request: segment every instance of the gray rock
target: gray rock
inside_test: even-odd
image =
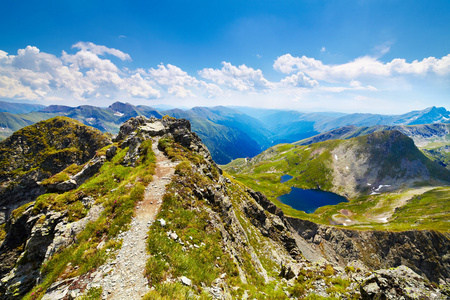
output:
[[[178,235],[174,232],[170,232],[169,235],[169,237],[173,240],[177,240],[178,239]]]
[[[107,149],[106,154],[106,156],[107,160],[111,160],[115,155],[117,151],[117,146],[113,145],[111,147]]]
[[[186,277],[185,276],[181,276],[179,279],[182,284],[188,286],[192,286],[192,281]]]
[[[369,299],[445,299],[446,297],[439,289],[429,283],[422,277],[404,265],[393,269],[383,269],[377,271],[366,279],[360,286],[361,299]]]

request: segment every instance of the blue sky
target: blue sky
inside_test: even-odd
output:
[[[355,1],[210,1],[54,1],[3,1],[0,22],[0,98],[8,101],[24,101],[44,104],[89,105],[106,106],[116,101],[127,101],[135,104],[187,106],[239,105],[286,108],[307,111],[369,112],[389,114],[436,106],[450,107],[450,1],[379,0]]]

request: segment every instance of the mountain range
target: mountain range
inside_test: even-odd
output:
[[[271,146],[281,143],[293,143],[338,128],[348,126],[367,127],[379,125],[387,126],[444,123],[450,123],[450,112],[443,108],[432,107],[419,111],[415,111],[401,115],[347,114],[329,112],[319,113],[303,113],[296,111],[289,111],[270,109],[260,109],[245,107],[196,107],[184,110],[174,109],[158,111],[148,106],[137,106],[127,103],[116,102],[106,108],[91,106],[83,106],[75,107],[52,105],[36,111],[26,113],[20,105],[11,103],[7,105],[0,103],[5,112],[0,112],[0,138],[5,138],[24,126],[59,115],[67,116],[105,132],[116,134],[121,123],[132,117],[141,115],[148,117],[154,116],[160,118],[164,115],[187,119],[191,122],[193,130],[197,133],[210,150],[215,161],[220,164],[225,164],[238,157],[252,157]],[[12,112],[23,112],[18,114]]]
[[[22,196],[14,198],[12,194],[2,193],[3,217],[0,221],[0,298],[5,299],[219,299],[376,299],[425,298],[444,299],[449,296],[449,260],[448,208],[450,189],[440,185],[449,181],[449,171],[427,159],[407,136],[398,131],[382,131],[346,140],[333,140],[304,146],[285,144],[273,146],[252,159],[241,159],[230,164],[228,171],[234,168],[234,178],[221,170],[187,120],[165,116],[161,118],[137,116],[125,121],[114,139],[98,130],[66,117],[56,117],[23,128],[0,143],[2,186],[9,186]],[[358,211],[351,200],[341,212],[324,210],[315,213],[319,222],[311,222],[314,217],[296,216],[273,199],[258,191],[262,186],[282,190],[295,182],[296,186],[317,187],[357,197]],[[383,224],[361,223],[367,213],[380,211],[392,213]],[[358,198],[368,193],[367,184],[393,184],[391,192]],[[405,200],[394,193],[404,188],[416,191]],[[343,214],[356,222],[345,228],[340,222]],[[280,176],[287,173],[295,178],[280,184]],[[248,185],[239,176],[245,172],[254,183]],[[394,200],[399,206],[386,206]],[[349,166],[354,174],[345,175]]]

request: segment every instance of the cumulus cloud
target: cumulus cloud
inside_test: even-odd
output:
[[[301,72],[296,73],[298,74],[294,74],[290,76],[288,76],[281,80],[281,83],[287,85],[291,85],[297,87],[304,87],[311,88],[319,85],[318,81],[312,79],[308,77],[303,73]]]
[[[169,64],[165,65],[161,64],[156,68],[150,68],[146,74],[159,85],[167,88],[167,92],[179,98],[196,97],[190,88],[203,89],[209,97],[213,97],[222,94],[222,90],[217,85],[205,82],[189,75],[179,67]],[[138,72],[144,72],[141,68]]]
[[[134,69],[126,66],[118,67],[116,63],[120,60],[126,62],[132,60],[129,55],[117,49],[85,42],[79,42],[72,46],[73,50],[62,51],[60,56],[43,52],[33,46],[28,46],[11,55],[0,49],[0,98],[10,98],[34,100],[44,100],[85,101],[91,99],[116,99],[130,102],[132,97],[145,99],[164,98],[168,101],[186,101],[183,103],[210,103],[207,98],[215,98],[214,104],[229,104],[230,98],[238,104],[249,105],[248,100],[259,105],[263,100],[275,107],[283,102],[288,106],[292,104],[291,99],[297,99],[303,105],[319,99],[363,99],[377,95],[386,95],[392,91],[409,92],[413,97],[416,86],[422,84],[428,87],[435,82],[437,86],[448,83],[450,71],[450,54],[441,58],[430,57],[410,62],[400,58],[387,62],[382,62],[379,57],[363,56],[347,63],[331,65],[310,57],[295,57],[289,54],[278,57],[273,64],[274,69],[284,74],[279,82],[272,82],[266,79],[262,71],[245,65],[234,65],[229,62],[222,62],[221,68],[204,68],[192,76],[177,66],[169,64],[161,64],[149,69],[138,68]],[[382,54],[390,50],[387,45],[374,50]],[[441,75],[446,80],[434,80]],[[449,89],[447,84],[443,89]]]
[[[27,99],[34,100],[38,99],[38,95],[32,91],[30,87],[25,86],[17,79],[2,75],[0,75],[0,97],[11,98]]]
[[[167,63],[167,66],[160,64],[157,69],[152,68],[149,70],[149,74],[158,84],[171,86],[175,85],[180,86],[198,86],[198,81],[195,77],[190,76],[184,71],[178,67]]]
[[[131,61],[131,56],[130,58],[129,54],[123,52],[117,49],[111,48],[101,45],[97,45],[90,42],[78,42],[71,47],[73,48],[77,48],[84,51],[88,51],[97,55],[100,55],[109,54],[117,57],[124,61],[125,60]],[[119,36],[122,37],[126,37],[124,36]]]
[[[123,88],[127,90],[133,97],[148,98],[158,98],[161,96],[159,91],[153,88],[148,80],[143,79],[140,74],[135,74],[130,77],[131,78],[126,78],[123,83],[124,84]]]
[[[62,61],[65,63],[70,65],[70,67],[76,70],[83,69],[95,69],[108,71],[113,72],[117,72],[119,71],[116,65],[107,59],[102,59],[96,54],[90,51],[84,50],[79,50],[76,54],[72,55],[68,54],[64,51],[62,51]]]
[[[200,76],[213,82],[219,85],[224,85],[232,89],[242,92],[247,92],[264,90],[268,90],[274,88],[274,84],[265,79],[260,69],[256,70],[245,65],[241,65],[237,67],[227,62],[222,62],[222,68],[218,69],[206,68],[197,72]]]
[[[37,47],[31,46],[18,50],[16,55],[10,55],[4,51],[0,51],[0,97],[35,100],[40,99],[68,99],[85,100],[91,97],[111,97],[118,96],[148,98],[157,98],[161,96],[160,91],[152,86],[153,82],[145,79],[137,74],[133,75],[119,70],[117,66],[110,60],[101,58],[101,55],[110,54],[122,60],[131,60],[129,55],[119,50],[89,43],[79,42],[72,47],[80,50],[71,55],[63,51],[61,57],[41,52]]]
[[[348,63],[336,65],[327,65],[318,60],[304,56],[300,57],[294,57],[290,54],[286,54],[278,57],[273,66],[275,70],[288,74],[295,72],[302,72],[314,79],[334,82],[344,80],[352,80],[359,77],[368,76],[386,77],[398,75],[406,75],[410,74],[419,75],[424,75],[430,73],[434,73],[438,75],[446,75],[450,74],[450,54],[439,59],[432,57],[425,58],[420,61],[416,60],[410,63],[403,59],[395,59],[385,64],[376,58],[368,56],[360,57]]]

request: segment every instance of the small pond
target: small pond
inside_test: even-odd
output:
[[[293,178],[293,176],[289,175],[286,174],[286,175],[281,176],[280,184],[281,183],[283,183],[288,181],[289,180]]]
[[[278,200],[287,205],[288,205],[297,210],[305,211],[307,213],[312,213],[318,208],[322,206],[331,205],[335,205],[342,202],[346,202],[347,199],[339,195],[329,192],[319,190],[307,189],[303,189],[292,187],[290,193],[278,197]]]

